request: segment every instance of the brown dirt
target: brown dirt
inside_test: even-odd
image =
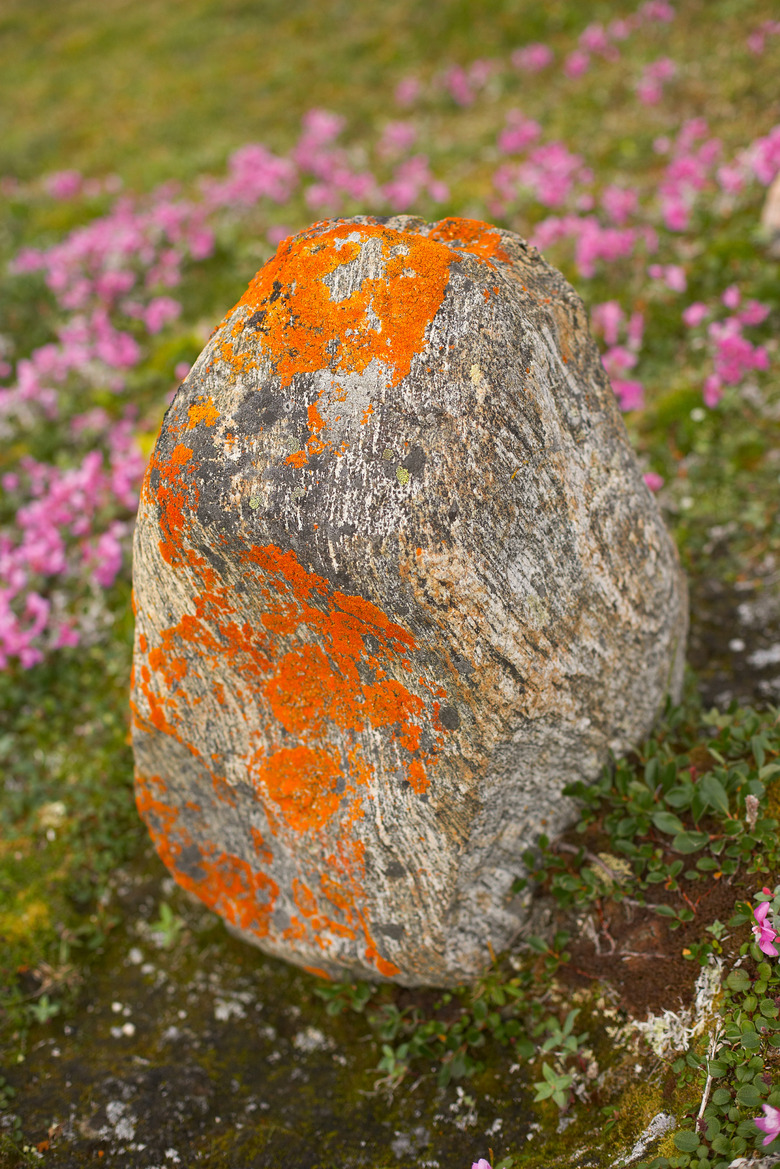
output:
[[[621,902],[602,899],[595,903],[589,912],[578,916],[578,933],[568,926],[573,936],[568,948],[571,958],[559,968],[558,979],[573,988],[598,980],[609,983],[620,995],[620,1005],[638,1019],[645,1019],[649,1014],[690,1004],[696,979],[701,968],[696,958],[685,957],[685,951],[693,944],[709,937],[704,928],[717,920],[727,923],[738,900],[750,900],[760,882],[760,877],[737,873],[730,884],[725,878],[680,883],[680,891],[676,892],[657,886],[646,891],[646,900],[653,904],[684,904],[684,895],[696,910],[693,920],[674,929],[651,909],[639,907],[625,899]],[[749,924],[727,931],[721,942],[725,954],[735,953],[749,935]],[[584,921],[589,915],[593,929]]]

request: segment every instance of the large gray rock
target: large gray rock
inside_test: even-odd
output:
[[[133,701],[138,803],[160,853],[174,876],[262,949],[323,974],[448,985],[476,977],[523,927],[523,908],[509,895],[522,853],[542,831],[553,833],[572,816],[560,789],[575,778],[594,779],[609,756],[642,738],[682,678],[687,593],[674,548],[638,467],[579,299],[565,280],[517,236],[471,220],[447,220],[435,225],[400,217],[325,222],[284,241],[213,335],[167,413],[145,480],[135,542],[136,644]]]

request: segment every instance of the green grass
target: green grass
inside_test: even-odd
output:
[[[587,22],[622,16],[631,8],[618,0],[601,0],[584,8],[567,0],[551,0],[546,5],[515,0],[438,0],[424,5],[412,0],[331,0],[317,5],[308,0],[190,0],[174,3],[164,0],[63,0],[55,5],[42,0],[5,0],[0,18],[0,171],[28,179],[46,171],[74,166],[96,176],[116,171],[132,189],[221,167],[228,152],[245,142],[260,140],[279,150],[290,146],[304,111],[316,104],[348,114],[351,135],[363,138],[392,111],[392,93],[399,79],[412,72],[427,79],[445,64],[506,55],[522,43],[542,38],[565,52]],[[676,113],[689,117],[703,110],[736,142],[765,121],[777,58],[772,46],[761,60],[742,49],[746,26],[774,16],[772,0],[686,0],[674,25],[650,28],[631,52],[632,60],[698,47],[681,85]],[[458,114],[469,132],[455,135],[463,144],[462,161],[471,169],[476,164],[470,150],[480,124],[494,133],[504,105],[519,104],[534,117],[544,108],[550,134],[566,131],[572,146],[617,141],[621,164],[637,160],[644,135],[663,132],[665,113],[651,110],[641,131],[625,118],[629,96],[622,64],[599,64],[597,77],[584,86],[561,79],[551,88],[546,78],[518,80],[485,109]],[[452,133],[452,104],[432,112],[431,140],[458,152]]]

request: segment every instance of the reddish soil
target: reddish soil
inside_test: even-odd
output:
[[[735,911],[736,901],[751,900],[761,878],[736,873],[730,884],[724,877],[716,880],[709,876],[698,882],[680,881],[680,892],[666,891],[663,886],[652,887],[645,892],[645,899],[652,904],[683,905],[683,894],[695,908],[695,918],[675,929],[670,928],[669,920],[646,908],[641,908],[625,900],[617,903],[606,898],[596,902],[591,912],[592,930],[580,930],[567,947],[572,958],[558,969],[558,979],[569,986],[583,986],[596,979],[610,984],[620,994],[620,1005],[638,1019],[690,1004],[701,965],[695,958],[685,957],[684,951],[694,944],[710,937],[704,927],[718,920],[726,924]],[[721,942],[725,954],[734,954],[749,936],[750,926],[745,924],[734,929],[727,928]]]

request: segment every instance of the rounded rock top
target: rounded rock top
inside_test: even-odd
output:
[[[560,790],[574,779],[594,780],[612,752],[622,752],[649,731],[668,694],[679,693],[687,620],[685,584],[675,550],[634,457],[580,300],[567,282],[518,236],[476,221],[450,218],[435,224],[402,216],[327,221],[284,241],[213,335],[168,410],[145,477],[133,551],[136,631],[132,709],[138,807],[172,876],[248,940],[323,977],[392,979],[407,984],[450,985],[478,977],[523,928],[528,908],[510,893],[524,853],[542,830],[549,835],[569,823],[573,809]]]

